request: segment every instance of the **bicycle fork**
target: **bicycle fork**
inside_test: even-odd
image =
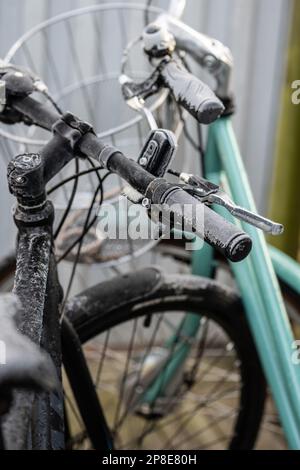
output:
[[[40,210],[21,210],[17,207],[15,211],[14,218],[19,231],[17,246],[17,262],[14,289],[22,304],[22,314],[18,326],[21,332],[49,353],[55,365],[57,376],[61,385],[61,356],[59,314],[60,316],[59,305],[62,299],[62,290],[58,281],[56,264],[52,250],[52,238],[53,206],[49,201]],[[10,449],[25,449],[30,448],[55,450],[64,448],[63,394],[61,389],[55,392],[45,392],[37,394],[33,391],[16,391],[13,405],[4,423],[5,446]]]

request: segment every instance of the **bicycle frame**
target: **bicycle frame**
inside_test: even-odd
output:
[[[291,449],[300,449],[300,409],[299,404],[300,382],[300,366],[293,363],[292,358],[294,339],[277,280],[276,275],[299,294],[300,290],[300,267],[295,261],[272,247],[268,248],[263,233],[248,224],[237,222],[224,210],[216,207],[216,210],[233,222],[240,224],[253,240],[253,249],[247,259],[238,263],[231,263],[231,268],[240,292],[249,325],[255,341],[262,365],[279,413],[288,444]],[[222,182],[226,190],[233,198],[236,203],[252,211],[256,211],[255,205],[245,169],[242,161],[229,117],[223,117],[210,126],[207,147],[204,160],[205,178],[217,184]],[[213,276],[214,250],[206,244],[201,250],[192,252],[192,274],[209,277]],[[164,372],[163,384],[166,388],[169,381],[182,365],[189,351],[188,343],[184,342],[172,356]],[[185,337],[195,337],[199,331],[200,325],[193,314],[187,314],[182,332]],[[150,401],[154,401],[157,390],[156,384],[162,382],[159,374],[154,383],[143,397]]]
[[[240,263],[230,264],[239,288],[249,324],[260,356],[261,361],[279,413],[285,434],[290,448],[295,449],[300,449],[300,411],[299,402],[300,380],[300,367],[292,362],[292,355],[294,339],[272,263],[268,248],[263,234],[252,226],[245,224],[241,224],[251,237],[253,241],[253,249],[247,259]],[[236,203],[252,211],[256,209],[248,180],[233,131],[230,118],[224,117],[210,127],[208,147],[205,157],[206,177],[211,180],[218,181],[223,180],[233,197]],[[286,270],[289,274],[285,278],[290,285],[296,284],[299,273],[294,267],[293,263],[289,263],[285,257],[278,259],[278,254],[276,264],[278,272],[283,264],[281,260],[285,259]]]
[[[22,317],[19,328],[23,334],[49,353],[55,365],[57,374],[61,382],[61,353],[59,319],[59,305],[61,301],[61,290],[58,281],[56,265],[52,248],[52,237],[53,207],[49,202],[45,208],[28,216],[15,209],[14,217],[18,230],[17,259],[14,289],[22,304]],[[41,449],[62,449],[64,445],[63,397],[62,390],[55,392],[45,393],[37,395],[33,392],[17,391],[15,395],[15,402],[10,412],[5,426],[8,439],[7,444],[9,448],[24,449],[28,444],[28,436],[31,428],[32,440],[31,446]],[[37,417],[32,428],[31,427],[31,414],[33,406]]]
[[[14,213],[14,219],[18,229],[17,258],[14,291],[21,301],[22,307],[22,317],[18,326],[21,332],[39,346],[48,352],[53,361],[60,384],[62,383],[61,371],[62,357],[61,335],[63,339],[63,354],[67,373],[71,386],[76,389],[75,397],[80,405],[86,396],[81,393],[83,388],[87,394],[89,406],[85,408],[82,418],[92,431],[91,439],[95,448],[107,450],[112,448],[112,443],[104,417],[75,333],[71,325],[65,319],[60,323],[63,292],[58,279],[57,266],[53,250],[53,232],[54,210],[53,204],[46,199],[46,183],[66,164],[75,156],[71,147],[66,145],[62,136],[55,134],[39,154],[24,154],[16,156],[8,165],[8,178],[10,190],[18,200]],[[32,391],[16,391],[14,403],[5,422],[6,446],[11,449],[24,449],[28,448],[54,450],[64,448],[64,399],[61,385],[59,392],[42,393],[38,394]],[[74,360],[81,365],[80,388],[77,375],[71,366]],[[64,121],[60,120],[57,125],[65,125]],[[89,419],[93,415],[93,424]]]

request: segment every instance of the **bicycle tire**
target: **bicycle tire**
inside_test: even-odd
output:
[[[240,373],[242,381],[238,416],[231,436],[228,442],[228,449],[252,449],[255,443],[263,414],[266,391],[265,380],[251,335],[245,318],[240,300],[237,294],[214,281],[194,276],[165,276],[154,268],[149,268],[142,271],[119,277],[111,281],[107,281],[87,290],[69,302],[67,309],[67,314],[73,325],[83,345],[105,332],[128,321],[139,318],[153,316],[163,311],[191,311],[217,323],[228,336],[233,343],[240,362]],[[153,276],[159,279],[153,284]]]
[[[288,316],[295,330],[296,334],[298,334],[300,327],[300,294],[288,285],[284,279],[277,277],[282,294]],[[162,240],[160,244],[156,248],[157,252],[162,256],[166,256],[171,258],[176,262],[188,268],[188,272],[190,269],[192,260],[190,251],[185,250],[181,241],[175,241],[173,240],[171,244],[168,240]],[[234,278],[232,271],[228,262],[226,259],[220,256],[215,252],[216,257],[214,264],[214,276],[215,280],[219,268],[227,273],[227,274],[231,279],[230,286],[232,286]]]

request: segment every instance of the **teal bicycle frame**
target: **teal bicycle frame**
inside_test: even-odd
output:
[[[300,365],[293,362],[292,358],[295,351],[295,342],[278,283],[277,276],[299,295],[300,293],[300,266],[286,255],[275,249],[267,246],[263,233],[250,225],[236,221],[225,210],[215,207],[223,216],[238,224],[251,236],[253,243],[252,251],[245,261],[230,264],[239,290],[252,334],[255,341],[262,365],[278,411],[288,444],[291,449],[300,449]],[[204,165],[206,178],[217,184],[221,182],[227,192],[237,204],[255,212],[256,209],[246,172],[240,154],[229,117],[223,117],[210,126]],[[147,389],[142,400],[151,403],[163,393],[174,376],[183,365],[191,346],[191,342],[185,339],[196,337],[200,327],[200,317],[189,312],[180,328],[181,336],[185,338],[171,355],[166,366]],[[192,252],[192,274],[209,277],[213,276],[214,252],[207,244],[202,249]],[[168,340],[168,346],[172,348],[175,338]]]

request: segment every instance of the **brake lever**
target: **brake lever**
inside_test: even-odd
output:
[[[144,103],[147,98],[159,91],[159,72],[156,68],[147,79],[140,83],[134,82],[131,78],[124,74],[119,77],[119,82],[121,86],[123,96],[127,104],[133,109],[139,111],[144,107]]]
[[[145,100],[152,95],[159,91],[158,79],[159,77],[158,70],[155,70],[148,79],[140,83],[135,82],[125,74],[122,74],[119,78],[119,82],[121,86],[123,97],[127,105],[135,111],[144,113],[149,125],[150,129],[154,130],[158,128],[157,124],[152,113],[145,104]]]
[[[220,205],[224,207],[235,217],[260,229],[267,233],[274,235],[279,235],[283,233],[284,229],[283,225],[275,222],[258,214],[252,212],[242,207],[235,204],[224,191],[220,190],[216,193],[211,194],[207,198],[207,202]]]
[[[252,212],[235,204],[225,192],[219,186],[208,181],[203,178],[192,175],[191,174],[181,173],[179,177],[184,182],[189,185],[189,188],[192,193],[200,198],[201,202],[206,202],[210,204],[216,204],[223,207],[235,217],[260,229],[275,236],[283,233],[284,229],[283,225],[275,222],[258,214]]]

